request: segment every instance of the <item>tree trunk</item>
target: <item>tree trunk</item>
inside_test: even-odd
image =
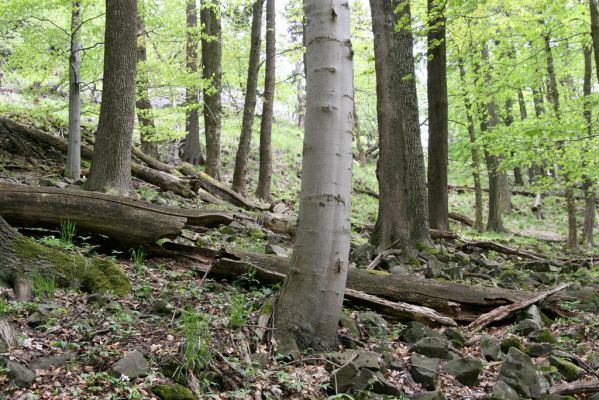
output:
[[[81,3],[77,1],[72,3],[71,27],[71,50],[69,64],[69,107],[68,140],[69,141],[65,171],[65,177],[77,180],[80,178],[80,165],[81,158],[80,154],[81,136],[80,72],[81,60]]]
[[[474,227],[478,232],[482,232],[484,229],[483,212],[483,193],[480,176],[480,158],[476,135],[471,102],[467,91],[466,80],[466,73],[463,60],[460,56],[458,60],[459,71],[463,89],[462,92],[466,113],[472,160],[472,170],[474,183],[475,201],[475,216]]]
[[[599,0],[589,0],[590,9],[591,27],[591,32],[593,47],[595,61],[596,73],[596,77],[599,82]]]
[[[488,173],[489,189],[489,207],[487,225],[487,231],[501,232],[505,231],[502,220],[501,207],[501,188],[500,175],[498,171],[499,162],[498,157],[490,152],[487,145],[485,143],[484,150]],[[485,132],[497,126],[498,120],[495,101],[491,99],[486,105],[480,107],[480,118],[481,132]],[[485,43],[481,52],[481,56],[484,63],[488,63],[489,59],[488,48]],[[485,76],[485,82],[490,84],[492,77],[488,71]]]
[[[447,189],[448,149],[448,107],[447,84],[446,47],[446,34],[444,10],[445,4],[437,0],[428,0],[428,26],[427,41],[428,51],[427,74],[428,118],[429,129],[428,148],[428,207],[430,227],[434,229],[444,230],[448,229],[448,193]]]
[[[201,148],[200,135],[199,106],[199,91],[197,87],[198,57],[198,41],[199,35],[197,23],[197,13],[196,0],[187,0],[186,11],[186,24],[187,28],[186,37],[186,72],[193,77],[193,82],[187,84],[185,91],[186,105],[186,140],[182,159],[187,162],[193,165],[201,165],[205,163]]]
[[[157,159],[159,158],[158,148],[158,144],[155,140],[155,134],[156,130],[153,116],[152,107],[149,94],[149,83],[147,67],[147,52],[145,38],[145,24],[143,15],[138,14],[137,19],[137,67],[136,106],[140,132],[141,151],[146,154]]]
[[[264,201],[271,202],[272,157],[272,145],[271,141],[273,117],[276,73],[275,67],[276,53],[276,34],[275,27],[276,19],[275,0],[266,0],[266,57],[264,98],[260,134],[260,160],[259,173],[256,196]]]
[[[585,207],[583,227],[582,238],[582,245],[590,249],[593,247],[593,238],[596,207],[596,198],[592,180],[583,175],[583,189],[585,200]],[[585,61],[583,93],[585,97],[584,108],[584,116],[587,127],[587,135],[589,136],[593,134],[592,117],[592,105],[589,99],[592,89],[592,47],[588,46],[584,48],[584,57]],[[588,147],[583,150],[588,153]],[[584,165],[587,169],[589,165]]]
[[[131,187],[131,150],[135,113],[136,37],[136,22],[137,0],[106,0],[106,7],[105,46],[104,59],[103,92],[93,157],[89,175],[86,185],[86,190],[103,191],[112,191],[125,195],[129,194]]]
[[[303,60],[296,63],[296,67],[294,71],[296,91],[296,99],[297,103],[296,106],[297,126],[302,129],[304,128],[305,106],[305,90],[304,79],[301,74],[303,69],[304,64]]]
[[[379,156],[377,170],[381,199],[379,203],[377,226],[371,240],[381,252],[393,246],[408,250],[414,248],[418,242],[430,243],[427,194],[423,153],[421,144],[413,49],[413,36],[409,26],[396,31],[396,25],[410,19],[410,8],[408,3],[402,0],[380,1],[370,0],[373,26],[377,93],[377,111],[379,135]]]
[[[357,153],[357,159],[361,166],[366,165],[366,161],[365,150],[361,140],[361,128],[357,111],[356,102],[356,94],[354,89],[353,115],[354,117],[354,122],[353,135],[356,143]]]
[[[204,121],[206,140],[206,173],[216,179],[220,178],[220,166],[221,162],[220,147],[221,121],[222,113],[221,94],[222,68],[221,64],[222,54],[220,4],[213,0],[203,0],[200,13],[201,23],[204,28],[202,39],[202,54],[203,78],[211,83],[210,87],[203,91],[204,107]]]
[[[521,88],[518,88],[518,102],[521,122],[527,119],[527,111],[526,104],[523,91]],[[524,186],[524,182],[521,168],[518,166],[514,168],[514,182],[516,186]]]
[[[331,350],[336,346],[338,318],[341,312],[347,275],[350,238],[351,167],[352,163],[353,55],[350,39],[350,16],[348,3],[337,0],[328,3],[317,0],[306,0],[304,4],[307,20],[306,30],[308,79],[307,84],[307,108],[299,219],[293,261],[276,307],[275,326],[280,353],[295,349]]]
[[[264,0],[256,0],[253,6],[253,11],[251,31],[251,39],[246,90],[240,138],[236,156],[232,187],[236,191],[245,195],[246,190],[247,166],[251,148],[252,131],[255,113],[257,87],[260,63],[261,41],[262,17]]]

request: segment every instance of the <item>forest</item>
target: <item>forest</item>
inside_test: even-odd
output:
[[[596,229],[599,169],[599,0],[4,0],[0,2],[0,400],[75,399],[141,399],[164,400],[225,399],[430,400],[599,400],[599,234]]]

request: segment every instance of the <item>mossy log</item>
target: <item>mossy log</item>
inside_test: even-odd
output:
[[[177,236],[185,226],[197,226],[212,227],[232,223],[234,216],[226,212],[191,209],[182,209],[158,206],[141,201],[137,201],[122,197],[88,191],[6,184],[0,183],[0,215],[13,225],[23,227],[59,227],[64,220],[75,223],[78,231],[105,235],[119,242],[130,245],[153,243],[160,238]]]
[[[128,279],[119,266],[110,260],[98,258],[87,258],[77,255],[70,255],[55,249],[45,247],[21,235],[0,216],[0,280],[12,286],[18,300],[30,300],[32,293],[32,287],[31,280],[34,275],[39,274],[49,279],[54,279],[60,286],[78,288],[88,292],[105,292],[109,291],[117,295],[125,295],[130,291],[131,287]]]

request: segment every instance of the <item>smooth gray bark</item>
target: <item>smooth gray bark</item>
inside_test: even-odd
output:
[[[589,0],[590,9],[591,27],[591,32],[593,47],[595,63],[596,75],[597,80],[599,81],[599,0]]]
[[[81,109],[80,86],[81,48],[81,3],[77,1],[72,3],[71,28],[71,48],[69,64],[69,110],[68,133],[68,147],[67,158],[65,168],[65,177],[73,179],[80,179],[81,145]]]
[[[297,346],[301,349],[327,350],[335,348],[337,336],[337,325],[342,306],[348,268],[350,221],[353,110],[353,53],[350,40],[350,15],[347,1],[341,0],[324,1],[318,0],[305,0],[305,8],[307,20],[306,31],[307,52],[306,56],[308,76],[307,85],[307,99],[301,193],[300,198],[299,223],[292,264],[276,307],[275,324],[279,351],[286,352]]]

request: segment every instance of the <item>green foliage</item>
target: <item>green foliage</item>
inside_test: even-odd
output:
[[[249,317],[253,310],[253,304],[246,304],[246,298],[243,294],[239,294],[234,297],[231,306],[229,321],[229,327],[236,329],[242,326]]]
[[[60,239],[64,244],[71,245],[73,244],[73,240],[75,236],[76,230],[76,223],[75,223],[68,220],[61,222],[60,233]]]
[[[144,264],[145,259],[146,255],[144,250],[141,248],[137,248],[139,249],[132,249],[130,250],[131,254],[131,260],[136,271],[139,271]]]
[[[211,361],[212,357],[210,346],[211,342],[210,329],[210,317],[201,315],[194,310],[186,311],[182,319],[182,326],[186,340],[184,347],[183,358],[182,371],[191,371],[195,373],[199,373],[205,369]]]
[[[56,280],[54,275],[47,277],[38,271],[35,271],[32,278],[33,292],[36,297],[41,298],[46,298],[52,300],[54,299],[57,286]]]

